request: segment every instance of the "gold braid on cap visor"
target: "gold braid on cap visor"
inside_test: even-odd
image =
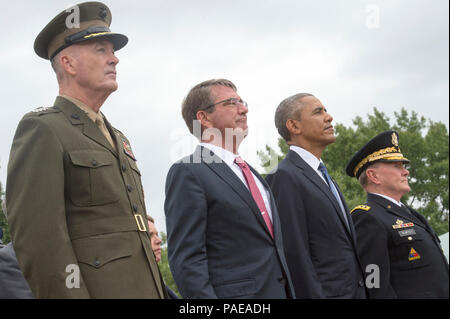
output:
[[[399,152],[396,147],[387,147],[389,148],[382,149],[369,155],[366,157],[360,162],[358,164],[353,171],[354,176],[355,176],[359,169],[367,163],[382,159],[391,160],[406,160],[402,153]]]

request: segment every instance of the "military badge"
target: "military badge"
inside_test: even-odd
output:
[[[401,220],[397,219],[396,224],[392,225],[393,229],[398,229],[402,228],[413,227],[414,225],[414,223],[405,223]]]
[[[392,143],[394,146],[398,146],[398,138],[396,134],[397,133],[392,133]]]
[[[421,256],[416,252],[417,251],[413,249],[415,248],[411,248],[408,259],[410,261],[417,260],[421,258]]]
[[[124,153],[134,160],[135,162],[136,160],[136,159],[131,149],[131,147],[127,142],[123,141]]]

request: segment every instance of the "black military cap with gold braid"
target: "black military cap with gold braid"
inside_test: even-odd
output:
[[[128,43],[128,38],[124,35],[116,33],[112,33],[109,28],[112,18],[109,8],[104,4],[100,2],[86,2],[68,8],[60,13],[51,21],[46,26],[39,34],[34,43],[34,49],[38,56],[50,60],[58,53],[65,48],[73,44],[96,38],[105,37],[112,42],[115,50],[123,48]]]
[[[372,139],[357,152],[349,162],[346,168],[346,172],[349,176],[358,178],[362,171],[372,164],[379,161],[388,162],[402,162],[409,163],[408,159],[404,157],[400,150],[398,142],[399,140],[397,131],[387,131],[382,133],[381,133]]]

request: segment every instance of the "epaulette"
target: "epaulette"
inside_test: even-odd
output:
[[[358,210],[368,211],[372,208],[371,207],[367,205],[359,205],[357,206],[350,211],[350,213],[351,215],[354,211],[360,209]]]
[[[50,113],[60,112],[58,111],[60,110],[54,107],[38,107],[30,112],[30,113],[34,113],[38,115]]]

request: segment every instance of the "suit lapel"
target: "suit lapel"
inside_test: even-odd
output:
[[[350,238],[354,239],[354,234],[349,230],[342,214],[341,209],[336,199],[332,193],[329,187],[324,180],[321,179],[318,175],[299,155],[290,149],[286,157],[294,163],[298,167],[302,170],[304,175],[315,185],[319,188],[326,197],[330,200],[333,205],[340,220],[347,232]],[[333,181],[340,196],[345,210],[347,209],[341,193],[335,182]]]
[[[61,97],[57,97],[55,102],[55,106],[63,112],[72,124],[77,125],[83,125],[82,131],[84,135],[109,150],[113,154],[117,157],[117,154],[112,147],[106,138],[92,120],[79,108],[71,102]]]
[[[213,152],[206,148],[198,146],[194,154],[194,158],[201,158],[203,163],[205,164],[216,174],[230,186],[232,190],[238,194],[242,199],[251,209],[258,221],[266,231],[270,238],[270,233],[259,209],[249,190],[246,187],[226,163],[225,163],[217,156]],[[208,160],[204,160],[204,156],[208,158]]]

